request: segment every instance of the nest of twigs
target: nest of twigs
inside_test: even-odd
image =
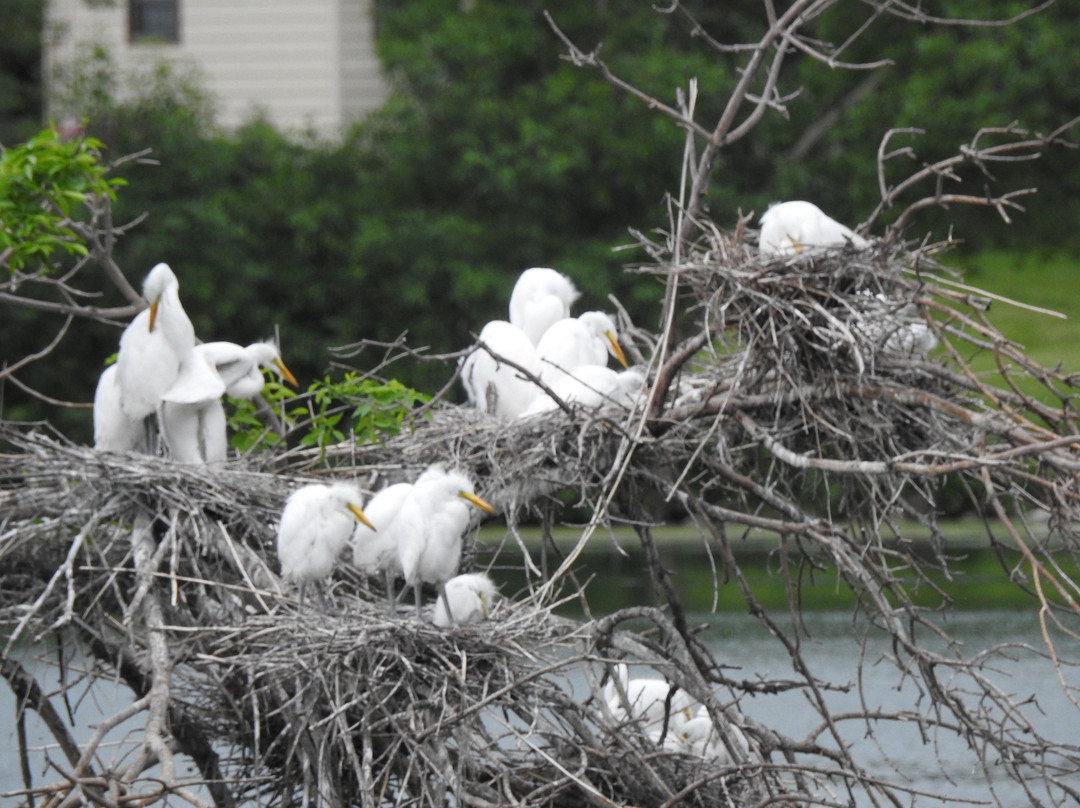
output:
[[[1077,479],[1080,463],[1071,377],[1037,366],[988,323],[989,296],[962,287],[921,251],[841,249],[766,261],[742,241],[711,230],[676,263],[661,244],[645,244],[676,312],[655,335],[621,319],[628,354],[648,369],[648,394],[633,410],[565,411],[509,423],[439,400],[386,443],[282,453],[261,473],[234,464],[219,471],[172,465],[158,458],[103,455],[30,430],[8,429],[0,476],[2,613],[20,639],[73,631],[102,664],[123,677],[150,715],[144,752],[114,779],[149,802],[161,795],[139,775],[178,748],[192,758],[219,805],[244,798],[284,805],[319,794],[334,804],[743,805],[842,788],[892,796],[904,787],[868,775],[827,739],[793,739],[724,711],[770,682],[729,680],[689,624],[677,589],[659,558],[651,527],[671,517],[692,522],[717,560],[717,579],[741,587],[749,610],[789,647],[798,678],[781,686],[820,689],[788,633],[758,605],[732,551],[733,530],[758,529],[781,538],[776,552],[797,604],[800,562],[831,569],[855,592],[870,621],[893,636],[897,668],[921,677],[935,700],[933,727],[977,739],[988,750],[1009,750],[1022,777],[1044,741],[1034,732],[1021,742],[995,728],[996,717],[1014,707],[988,686],[978,712],[951,698],[918,634],[929,623],[912,602],[903,575],[948,568],[948,550],[940,540],[930,560],[909,551],[893,521],[897,513],[913,514],[934,529],[934,497],[947,480],[960,479],[1005,535],[1043,575],[1039,601],[1054,615],[1075,616],[1071,600],[1045,597],[1048,588],[1069,594],[1053,554],[1076,553]],[[368,490],[407,478],[435,460],[467,468],[508,523],[499,563],[520,566],[528,581],[480,625],[445,632],[412,617],[390,620],[381,588],[342,563],[318,610],[297,611],[293,595],[279,580],[273,550],[276,518],[290,489],[309,476],[351,477]],[[666,749],[602,708],[602,687],[616,658],[645,663],[709,709],[722,733],[726,714],[752,739],[754,759],[723,763]],[[551,615],[560,598],[580,596],[568,575],[596,531],[621,522],[634,528],[662,605],[578,624]],[[566,490],[587,523],[553,570],[543,570],[517,532],[526,519],[557,520]],[[66,779],[50,793],[103,788],[93,757],[69,759]],[[999,379],[990,382],[967,363],[976,351],[996,356]],[[1034,510],[1050,514],[1049,530],[1030,530],[1023,518]],[[949,664],[971,672],[993,658],[971,663],[954,647]],[[175,775],[166,790],[199,801]],[[650,635],[622,630],[630,618],[648,623]],[[1057,788],[1069,769],[1039,770]]]

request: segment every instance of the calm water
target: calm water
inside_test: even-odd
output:
[[[922,745],[914,728],[889,724],[876,727],[876,743],[866,738],[866,726],[852,722],[844,728],[845,739],[853,743],[857,759],[873,772],[924,790],[981,800],[988,799],[988,787],[973,755],[954,739],[939,737],[935,748]],[[1038,701],[1025,708],[1038,728],[1055,740],[1080,744],[1080,712],[1069,702],[1051,666],[1034,654],[1017,652],[1015,660],[1000,663],[996,677],[1003,689],[1021,696],[1034,696]],[[694,621],[711,624],[705,635],[718,660],[730,666],[733,679],[759,676],[794,677],[785,650],[745,614],[699,615]],[[812,636],[802,643],[805,659],[819,677],[838,683],[852,683],[859,647],[853,632],[850,611],[810,613],[806,624]],[[1011,642],[1041,646],[1034,612],[992,610],[956,614],[949,620],[952,631],[966,642],[969,656],[993,643]],[[797,739],[821,720],[798,692],[782,695],[759,696],[743,701],[740,709],[758,721]],[[911,683],[899,684],[891,664],[873,664],[889,647],[881,637],[870,640],[864,673],[863,696],[868,704],[886,709],[912,706],[917,691]],[[79,742],[90,736],[93,722],[126,701],[122,687],[107,685],[71,698],[75,717],[74,735]],[[0,793],[22,787],[16,751],[13,698],[5,683],[0,689],[0,748],[10,753],[0,756]],[[57,779],[54,772],[45,773],[45,755],[64,761],[58,750],[46,746],[48,739],[32,713],[27,722],[31,745],[37,748],[33,772],[37,783]],[[130,722],[113,733],[102,762],[116,764],[131,752],[123,737],[138,725]],[[1003,777],[992,786],[1005,805],[1018,808],[1031,804],[1019,788]],[[855,692],[829,695],[833,710],[859,710],[860,695]],[[33,655],[24,651],[24,664],[40,675],[42,665],[33,663]],[[1066,675],[1072,688],[1080,688],[1080,674],[1074,669]],[[74,660],[68,672],[69,682],[78,676],[81,662]],[[920,797],[916,806],[936,805],[939,801]],[[44,676],[51,688],[58,684],[54,672]],[[54,698],[54,705],[64,715],[64,702]],[[1073,640],[1072,657],[1078,654]]]

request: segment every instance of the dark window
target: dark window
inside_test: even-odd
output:
[[[179,41],[179,0],[129,0],[128,6],[129,14],[129,38],[132,43],[153,41],[174,43]]]

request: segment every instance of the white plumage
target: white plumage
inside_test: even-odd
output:
[[[422,534],[424,530],[424,515],[414,497],[414,485],[410,483],[396,483],[377,492],[368,503],[364,510],[370,525],[357,524],[353,530],[353,562],[361,570],[371,574],[380,573],[384,575],[392,616],[397,614],[393,579],[402,572],[398,554],[398,547],[405,537]]]
[[[502,418],[516,418],[523,412],[536,395],[538,388],[516,368],[497,359],[481,347],[469,355],[462,364],[462,381],[470,403],[480,410]],[[488,322],[480,332],[479,340],[501,357],[509,360],[536,375],[538,371],[536,349],[522,330],[506,321],[499,320]]]
[[[536,348],[540,378],[550,386],[579,367],[589,365],[606,366],[609,353],[625,368],[627,363],[618,341],[616,326],[609,315],[598,311],[590,311],[573,318],[565,318],[553,324],[544,334]]]
[[[706,709],[701,706],[694,717],[684,723],[669,741],[665,740],[665,748],[684,752],[708,759],[719,765],[732,765],[738,762],[725,744]],[[728,739],[743,759],[749,756],[751,747],[745,735],[737,725],[729,721]]]
[[[121,402],[121,392],[117,376],[117,367],[113,363],[102,373],[95,391],[93,410],[94,442],[95,448],[102,451],[132,451],[144,453],[148,451],[146,429],[143,419],[134,419],[126,413]]]
[[[571,279],[551,268],[530,268],[521,273],[513,289],[509,304],[509,322],[523,331],[533,345],[537,344],[545,331],[554,323],[569,316],[571,306],[579,295]]]
[[[360,506],[362,495],[355,485],[342,482],[330,485],[318,484],[305,485],[291,494],[287,500],[281,516],[277,538],[277,551],[283,578],[298,584],[300,591],[299,600],[302,607],[304,590],[308,582],[321,580],[329,576],[341,552],[349,541],[355,522],[367,523],[367,519]]]
[[[401,538],[398,545],[398,560],[407,585],[413,586],[417,615],[421,615],[421,589],[424,582],[435,584],[445,602],[445,582],[455,575],[460,559],[463,534],[468,527],[470,516],[469,505],[491,513],[494,508],[474,494],[473,482],[462,472],[454,470],[448,471],[438,464],[426,469],[414,485],[411,506],[419,509],[423,516],[424,526],[421,532],[411,532]]]
[[[561,378],[551,386],[553,393],[566,403],[589,409],[596,409],[607,406],[632,407],[644,390],[645,377],[643,371],[636,367],[619,372],[605,366],[586,365],[575,369],[572,375]],[[523,417],[551,411],[559,407],[554,398],[541,391],[523,413]]]
[[[655,742],[678,736],[684,726],[691,718],[692,698],[684,691],[663,680],[641,678],[629,679],[627,664],[617,663],[614,667],[614,677],[608,680],[604,688],[603,695],[614,718],[620,723],[631,720],[639,722],[643,732]],[[621,683],[625,698],[621,692],[617,683]]]
[[[829,217],[814,204],[806,201],[796,200],[771,205],[760,220],[759,251],[764,256],[790,255],[830,247],[835,248],[847,245],[860,249],[867,247],[869,242],[844,225]]]
[[[139,313],[123,332],[116,364],[122,407],[130,418],[141,419],[154,415],[163,397],[177,380],[182,362],[189,357],[195,346],[194,329],[179,299],[179,282],[168,264],[158,263],[144,281],[144,296],[149,303],[149,308]]]
[[[470,573],[455,576],[445,583],[445,602],[441,599],[436,602],[432,619],[433,624],[438,627],[448,627],[454,622],[461,624],[467,624],[487,619],[492,609],[497,590],[490,578],[485,573]]]

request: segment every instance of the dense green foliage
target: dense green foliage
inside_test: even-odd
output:
[[[93,54],[72,78],[68,101],[79,100],[88,130],[119,156],[149,147],[154,161],[125,165],[118,174],[129,182],[115,207],[118,224],[147,212],[150,216],[117,245],[117,260],[136,283],[156,261],[167,260],[181,277],[183,298],[201,338],[248,342],[280,328],[285,358],[301,379],[323,378],[330,363],[328,347],[367,338],[390,341],[407,331],[409,344],[443,352],[464,348],[486,320],[504,316],[509,289],[521,268],[550,265],[570,274],[584,292],[580,308],[606,307],[610,290],[646,328],[657,321],[655,279],[623,271],[643,254],[613,250],[631,240],[627,230],[666,227],[665,194],[676,190],[684,135],[674,123],[605,83],[597,73],[562,60],[563,47],[541,14],[548,9],[562,30],[585,50],[597,48],[614,72],[669,104],[691,75],[699,80],[698,118],[707,125],[715,120],[746,56],[717,52],[692,32],[692,21],[630,0],[496,3],[437,0],[382,0],[378,5],[378,46],[394,91],[385,108],[335,142],[290,139],[258,119],[227,135],[212,129],[212,100],[199,91],[197,78],[163,67],[126,85],[145,88],[123,105],[112,100],[119,81],[105,53]],[[922,126],[927,133],[911,139],[919,158],[894,172],[951,154],[981,126],[1011,122],[1046,132],[1080,108],[1067,76],[1080,74],[1080,53],[1070,44],[1079,26],[1073,8],[1060,3],[1011,27],[962,28],[879,19],[838,60],[892,59],[873,85],[868,72],[831,69],[813,60],[793,60],[782,79],[790,119],[769,113],[753,135],[725,151],[710,190],[710,213],[721,226],[732,226],[739,211],[762,211],[771,199],[804,197],[853,224],[865,218],[878,198],[875,158],[881,136],[893,126]],[[1074,152],[1054,148],[1040,161],[1000,167],[1001,188],[1038,184],[1040,192],[1011,229],[986,209],[945,212],[972,249],[1017,248],[1035,243],[1058,252],[1080,252],[1080,234],[1067,223],[1080,217]],[[58,397],[89,400],[102,358],[116,350],[116,332],[84,324],[69,355],[31,381]],[[721,41],[753,40],[766,24],[759,0],[730,4],[688,3],[705,30]],[[409,385],[432,393],[453,373],[453,363],[405,361],[388,371]],[[821,36],[841,43],[864,18],[845,3],[815,23]],[[5,355],[20,355],[35,346],[25,329],[2,324]],[[961,3],[981,17],[998,16],[1025,3]],[[914,229],[944,235],[946,218],[924,215]],[[817,139],[801,139],[829,114],[836,116]],[[373,350],[355,359],[360,368],[376,365],[382,354]],[[973,176],[968,192],[981,193],[987,180]]]

